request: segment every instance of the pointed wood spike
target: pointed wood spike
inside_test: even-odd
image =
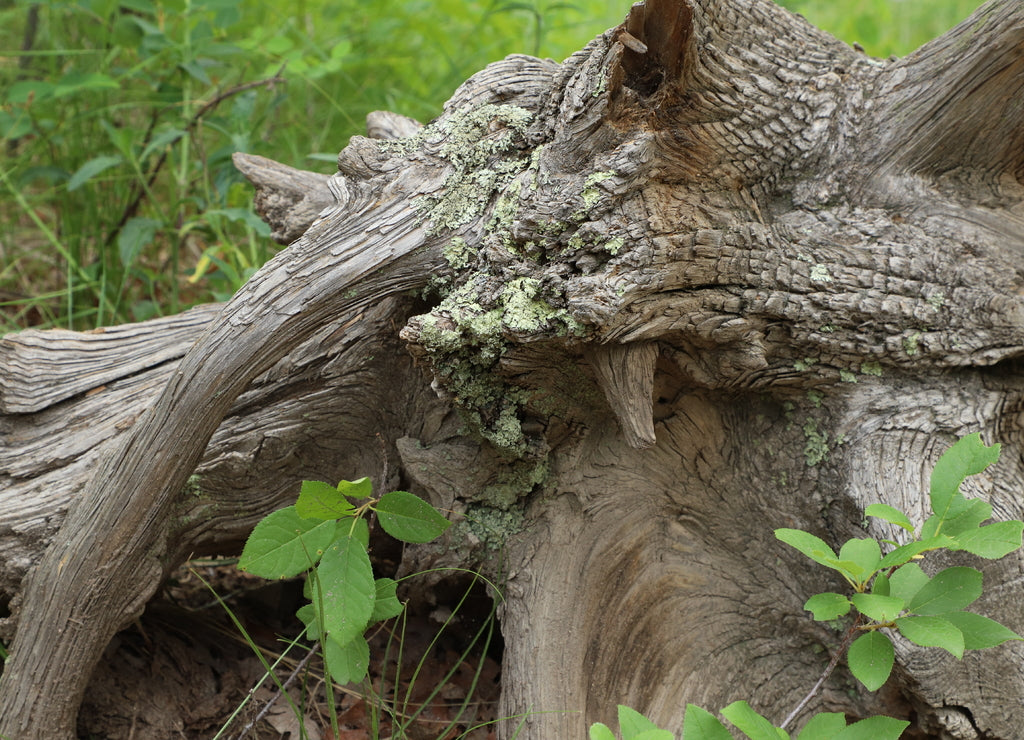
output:
[[[653,415],[653,394],[655,366],[659,353],[657,344],[650,342],[599,346],[592,349],[588,357],[627,443],[633,448],[642,449],[653,446],[656,442]]]

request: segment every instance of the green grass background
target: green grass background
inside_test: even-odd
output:
[[[256,152],[302,168],[327,171],[350,135],[362,132],[366,113],[384,108],[429,121],[460,82],[488,63],[515,51],[562,59],[623,18],[630,0],[377,0],[373,3],[333,0],[85,0],[76,2],[0,0],[0,327],[0,332],[31,326],[91,327],[173,313],[195,303],[227,298],[276,250],[250,207],[251,191],[229,162],[232,151]],[[873,56],[903,55],[967,17],[979,3],[975,0],[785,0],[785,5],[849,43],[858,42]],[[280,73],[285,83],[242,88]]]

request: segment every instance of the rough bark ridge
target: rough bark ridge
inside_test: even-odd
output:
[[[24,582],[11,658],[0,683],[0,733],[19,738],[70,738],[84,683],[107,639],[142,608],[163,573],[192,551],[236,542],[241,530],[224,522],[233,515],[248,523],[284,498],[284,486],[310,470],[361,476],[378,457],[367,439],[333,461],[293,451],[308,433],[296,420],[268,431],[244,426],[252,403],[312,408],[290,379],[294,373],[314,395],[321,379],[374,392],[341,394],[348,437],[380,431],[401,462],[401,476],[436,503],[464,515],[445,557],[460,558],[469,546],[502,548],[488,563],[504,583],[504,710],[529,714],[521,738],[574,738],[626,702],[676,730],[687,700],[715,708],[738,697],[780,718],[814,681],[836,636],[802,615],[806,594],[835,587],[773,541],[771,528],[796,525],[836,541],[859,530],[863,505],[877,500],[921,511],[930,466],[954,436],[976,430],[1006,446],[998,467],[970,493],[988,496],[999,516],[1021,517],[1024,320],[1024,112],[1024,8],[1015,0],[993,0],[951,33],[900,61],[866,58],[765,0],[650,0],[563,64],[513,56],[470,78],[428,127],[382,118],[377,130],[405,136],[388,142],[355,137],[339,156],[339,172],[327,180],[250,159],[241,163],[264,190],[258,201],[281,238],[304,232],[229,303],[177,365],[150,363],[168,378],[156,402],[137,418],[119,416],[99,464],[48,550]],[[900,680],[874,698],[851,695],[848,676],[834,676],[819,705],[856,714],[883,710],[913,717],[920,735],[1013,739],[1024,719],[1024,650],[1010,645],[960,663],[903,645]],[[990,600],[981,608],[1018,631],[1024,627],[1019,599],[1011,597],[1021,560],[985,566]],[[4,413],[41,416],[9,429],[32,428],[57,400],[5,380]],[[217,473],[250,464],[279,473],[250,499]],[[403,363],[388,377],[396,353],[389,316],[442,399],[427,400],[425,376]],[[17,588],[31,554],[5,563],[3,587]],[[409,288],[426,288],[431,301],[415,316]],[[45,540],[53,524],[35,521],[25,530]],[[459,408],[468,433],[446,412]],[[333,433],[326,418],[315,437]]]

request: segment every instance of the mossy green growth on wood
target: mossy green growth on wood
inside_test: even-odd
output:
[[[465,518],[453,527],[453,540],[461,534],[465,535],[478,542],[489,551],[501,550],[510,538],[523,530],[524,514],[517,508],[501,509],[483,505],[472,505],[465,513]]]
[[[486,104],[466,111],[460,111],[431,124],[414,136],[399,143],[384,143],[385,147],[401,147],[401,151],[412,151],[420,145],[438,144],[437,153],[454,166],[444,182],[443,193],[437,197],[428,197],[421,207],[421,216],[430,222],[429,233],[438,233],[445,229],[454,229],[472,222],[482,214],[494,194],[509,185],[516,176],[530,166],[530,159],[520,155],[501,160],[499,156],[515,149],[516,143],[522,141],[533,116],[529,111],[514,105]]]

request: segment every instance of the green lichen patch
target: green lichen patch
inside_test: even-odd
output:
[[[460,169],[475,169],[483,166],[495,155],[505,151],[514,143],[513,134],[523,139],[534,115],[526,109],[514,105],[486,104],[463,113],[454,115],[441,121],[439,125],[445,137],[439,152]]]
[[[459,270],[469,265],[476,253],[469,245],[464,238],[457,236],[449,241],[442,251],[443,255],[453,269]]]
[[[548,475],[549,467],[546,458],[539,460],[519,460],[500,470],[497,481],[484,487],[476,499],[490,507],[507,511],[522,498],[532,492],[536,486],[543,484]]]
[[[192,474],[188,479],[184,488],[185,495],[200,498],[204,498],[206,494],[204,492],[202,486],[202,478],[197,474]]]
[[[882,367],[878,362],[872,361],[861,363],[860,372],[865,375],[880,376],[882,375]]]
[[[834,280],[828,269],[825,265],[820,263],[814,265],[811,269],[810,274],[810,278],[812,281],[825,282],[830,282]]]
[[[533,151],[531,155],[529,164],[527,168],[528,176],[528,189],[530,193],[536,193],[540,185],[551,185],[551,177],[546,173],[540,171],[540,159],[545,147],[543,144],[536,147]]]
[[[613,171],[601,171],[592,173],[585,179],[579,196],[583,206],[576,211],[569,217],[576,222],[584,221],[602,198],[602,190],[596,186],[602,182],[617,177],[619,173]]]
[[[421,217],[431,222],[430,233],[438,233],[445,229],[455,229],[471,222],[481,215],[495,193],[507,187],[517,175],[529,167],[532,161],[516,149],[523,141],[534,114],[520,107],[511,105],[486,104],[470,110],[456,113],[430,125],[416,136],[419,142],[438,142],[438,156],[449,161],[454,168],[445,180],[443,192],[440,196],[426,198],[421,207]],[[411,140],[402,145],[409,147]]]
[[[492,233],[498,233],[505,245],[511,247],[512,242],[509,232],[514,222],[519,209],[519,202],[522,183],[518,180],[514,180],[501,194],[498,198],[491,213],[491,217],[485,230]]]
[[[816,420],[812,419],[808,419],[802,427],[806,442],[804,448],[805,460],[808,467],[813,467],[826,460],[829,452],[829,438],[827,432],[819,431]]]
[[[902,343],[904,350],[907,355],[912,357],[918,354],[920,350],[919,345],[919,340],[922,334],[921,332],[916,332],[908,336],[903,337]]]
[[[504,510],[483,505],[473,505],[465,512],[465,519],[457,523],[453,528],[455,538],[460,534],[479,544],[488,551],[498,551],[504,548],[509,539],[522,531],[524,520],[523,512],[515,508]]]
[[[931,307],[937,311],[945,304],[945,294],[943,290],[938,290],[930,294],[926,299],[926,301]]]
[[[507,385],[496,371],[497,365],[510,346],[525,339],[584,334],[584,328],[565,309],[552,306],[551,296],[544,296],[541,279],[519,276],[502,285],[482,279],[468,282],[450,292],[430,314],[418,318],[417,342],[429,356],[435,372],[466,416],[467,420],[477,433],[496,447],[516,458],[527,453],[528,444],[519,419],[530,394]]]
[[[626,242],[620,237],[614,237],[606,241],[602,246],[603,249],[613,256],[618,254]]]

